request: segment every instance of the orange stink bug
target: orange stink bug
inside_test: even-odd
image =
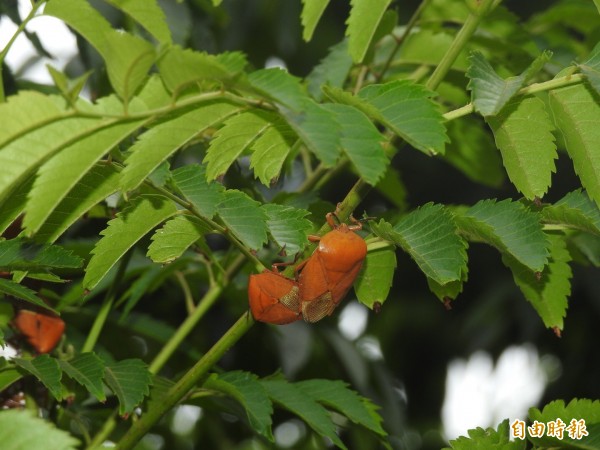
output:
[[[26,337],[28,342],[39,354],[49,353],[56,345],[63,335],[65,328],[65,322],[58,316],[21,309],[17,313],[13,321],[14,326]]]
[[[363,228],[359,222],[354,225],[341,224],[337,226],[333,220],[333,214],[329,213],[326,220],[333,229],[320,238],[312,238],[319,240],[319,245],[307,261],[298,266],[296,270],[300,272],[298,279],[301,310],[304,319],[308,322],[315,322],[332,313],[335,308],[346,295],[360,271],[367,252],[367,246],[364,240],[353,231]]]
[[[302,317],[300,313],[299,290],[298,283],[274,271],[266,270],[259,274],[254,274],[249,277],[248,290],[249,305],[253,316],[255,320],[268,323],[281,325],[290,323],[300,319]]]

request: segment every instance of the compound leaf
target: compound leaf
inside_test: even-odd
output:
[[[97,285],[120,258],[140,239],[156,226],[173,215],[177,212],[176,206],[169,200],[162,196],[156,195],[142,195],[132,201],[130,205],[118,214],[116,218],[110,221],[107,228],[100,233],[103,237],[98,242],[92,251],[92,257],[89,261],[83,283],[84,288],[91,290]]]

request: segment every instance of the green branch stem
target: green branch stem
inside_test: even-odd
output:
[[[461,52],[464,48],[478,27],[484,17],[492,9],[495,0],[482,0],[477,9],[471,12],[462,27],[457,34],[449,48],[427,82],[426,87],[431,90],[436,90],[439,85],[443,80]]]
[[[428,7],[432,0],[423,0],[413,14],[406,25],[402,34],[398,39],[397,37],[394,47],[391,52],[384,64],[384,66],[381,71],[375,76],[376,82],[380,82],[385,74],[389,68],[395,56],[405,40],[409,35],[416,24],[423,11]]]
[[[530,85],[519,90],[516,95],[528,95],[541,92],[548,91],[564,87],[582,83],[586,80],[584,74],[574,74]],[[443,115],[444,119],[447,121],[453,120],[470,114],[474,112],[474,105],[470,103],[468,104],[448,112]]]
[[[100,309],[95,319],[91,329],[81,350],[81,353],[89,352],[93,351],[99,337],[113,305],[118,287],[125,273],[126,268],[132,255],[132,251],[128,251],[120,261],[117,272],[109,289],[104,299]]]
[[[242,266],[245,261],[244,255],[240,255],[237,259],[232,262],[227,271],[223,280],[218,284],[211,286],[194,310],[178,328],[151,363],[149,369],[153,374],[157,374],[168,360],[180,346],[184,340],[221,295],[226,285],[229,281]]]
[[[136,422],[131,427],[119,442],[116,448],[120,450],[127,450],[132,449],[160,418],[187,396],[196,385],[205,378],[209,371],[236,342],[250,329],[254,322],[252,315],[248,312],[241,316],[238,320],[211,348],[162,398],[162,402],[157,402],[155,406],[148,411]]]
[[[218,285],[212,287],[208,290],[192,313],[181,323],[175,332],[152,361],[149,367],[149,371],[154,374],[157,374],[179,347],[184,340],[190,333],[200,320],[210,309],[223,292],[223,286]]]

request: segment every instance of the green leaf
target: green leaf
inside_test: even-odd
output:
[[[355,63],[361,63],[363,60],[372,41],[378,26],[391,0],[351,0],[351,10],[347,23],[346,36],[348,36],[348,46],[350,55]]]
[[[464,212],[455,216],[455,220],[462,234],[470,241],[481,241],[493,246],[503,253],[509,254],[532,271],[542,271],[547,261],[549,244],[539,221],[539,215],[526,209],[521,203],[507,199],[499,202],[492,200],[482,200]]]
[[[131,154],[125,162],[126,166],[121,175],[121,190],[128,191],[135,189],[164,161],[176,151],[209,129],[219,124],[224,120],[239,112],[240,107],[224,102],[213,102],[168,121],[162,123],[144,133],[130,149]]]
[[[86,72],[82,75],[72,80],[70,80],[64,72],[60,71],[49,65],[45,65],[52,78],[54,83],[70,106],[74,105],[79,97],[80,94],[92,73],[91,71]]]
[[[284,248],[287,253],[294,254],[300,251],[305,245],[307,241],[307,233],[312,229],[312,224],[309,220],[305,218],[309,213],[308,211],[287,206],[270,203],[271,204],[262,204],[261,209],[266,213],[267,219],[267,225],[270,233],[277,243],[280,248]]]
[[[545,206],[541,212],[541,216],[546,223],[569,226],[569,227],[594,234],[600,236],[600,211],[596,205],[589,198],[586,193],[579,189],[569,193],[564,197],[553,205]]]
[[[261,69],[253,72],[248,75],[248,81],[255,91],[266,98],[297,112],[301,112],[308,98],[306,91],[299,78],[293,76],[283,69],[279,68],[269,68],[267,69]]]
[[[18,187],[0,207],[2,212],[0,215],[0,234],[3,234],[22,213],[25,208],[27,196],[34,182],[35,176],[32,176],[28,179],[21,183]],[[19,226],[19,232],[21,227]]]
[[[326,168],[334,165],[340,155],[341,150],[340,135],[341,131],[340,126],[335,117],[335,115],[327,110],[322,106],[308,99],[304,104],[304,109],[300,114],[289,110],[282,111],[282,113],[290,125],[295,131],[310,151],[314,153]]]
[[[419,85],[407,80],[399,80],[384,84],[366,86],[358,94],[358,98],[367,103],[370,108],[363,108],[363,112],[377,120],[397,134],[415,148],[429,155],[444,153],[444,148],[447,138],[442,116],[437,105],[430,99],[434,93]]]
[[[494,115],[498,114],[503,108],[523,86],[526,82],[542,68],[544,64],[550,60],[552,53],[547,51],[543,53],[519,76],[511,77],[505,80],[500,77],[486,60],[482,53],[476,51],[471,53],[469,58],[470,64],[466,74],[470,80],[467,88],[472,91],[472,101],[476,110],[485,116]]]
[[[158,265],[153,264],[146,267],[139,277],[129,284],[128,288],[117,302],[120,305],[123,301],[127,300],[127,302],[123,308],[119,323],[123,323],[135,306],[147,292],[151,292],[158,282],[160,285],[160,281],[164,281],[164,277],[160,275],[166,270],[166,268]],[[167,270],[171,268],[173,266],[167,266]]]
[[[455,300],[462,291],[464,283],[468,280],[468,269],[466,266],[465,269],[461,274],[461,279],[459,280],[448,282],[450,283],[441,284],[432,279],[428,277],[427,280],[429,289],[444,303],[448,302],[448,300]]]
[[[571,257],[568,251],[563,237],[554,235],[548,235],[550,246],[550,256],[549,263],[540,276],[508,254],[503,254],[503,262],[511,269],[514,279],[526,298],[533,306],[542,319],[546,327],[563,330],[563,320],[566,314],[571,287],[570,280],[573,274],[569,265]]]
[[[364,427],[382,436],[388,435],[381,426],[382,419],[376,411],[377,407],[364,397],[359,396],[356,392],[348,388],[347,384],[339,380],[313,379],[299,382],[295,384],[298,388],[312,399],[329,407],[348,417],[351,421]]]
[[[54,242],[77,220],[87,212],[95,205],[102,201],[112,194],[117,191],[118,187],[119,174],[113,166],[102,163],[98,163],[77,183],[63,200],[55,207],[53,212],[46,220],[35,236],[35,240],[42,242]]]
[[[7,388],[15,382],[22,378],[23,378],[23,374],[19,370],[12,368],[3,368],[0,372],[0,392],[5,391],[6,387]],[[0,334],[4,331],[0,329]]]
[[[238,401],[243,407],[247,415],[250,426],[258,433],[270,441],[274,441],[271,429],[273,409],[266,390],[258,379],[256,375],[247,372],[237,371],[232,371],[218,375],[214,374],[204,383],[203,387],[223,392]]]
[[[16,95],[8,97],[6,102],[0,104],[0,116],[3,117],[3,123],[0,129],[0,146],[4,146],[14,139],[31,131],[63,118],[66,113],[64,100],[59,96],[47,96],[35,91],[21,91]]]
[[[329,3],[329,0],[302,0],[303,6],[301,17],[301,21],[303,28],[303,40],[307,42],[311,40],[315,29],[324,11]]]
[[[154,47],[148,42],[122,31],[115,30],[101,15],[86,2],[75,0],[62,0],[50,2],[46,7],[44,13],[61,19],[85,38],[101,55],[106,63],[108,75],[112,86],[121,98],[125,100],[131,98],[144,81],[148,71],[155,59]]]
[[[347,105],[339,104],[327,104],[323,107],[336,115],[336,120],[341,126],[341,144],[344,151],[361,177],[368,183],[374,186],[383,176],[389,164],[389,160],[385,154],[382,144],[386,140],[368,118],[359,110]]]
[[[406,215],[393,227],[388,223],[382,220],[377,224],[373,223],[371,227],[376,235],[393,242],[408,253],[413,258],[425,275],[440,284],[461,280],[466,270],[466,253],[467,243],[459,236],[451,215],[442,206],[429,203]]]
[[[152,244],[149,245],[147,256],[157,263],[169,263],[181,256],[186,249],[212,230],[207,225],[201,222],[197,218],[187,215],[180,215],[166,222],[163,227],[157,230],[152,237]]]
[[[326,166],[333,166],[340,154],[340,126],[335,119],[335,115],[313,101],[306,93],[298,78],[292,76],[282,69],[273,68],[255,71],[248,76],[248,80],[256,92],[277,104],[281,113],[310,151],[314,153]]]
[[[319,404],[311,398],[306,395],[299,387],[284,380],[278,379],[270,379],[268,380],[261,380],[261,384],[263,385],[272,401],[280,405],[291,412],[295,414],[303,420],[315,431],[320,435],[329,438],[338,448],[347,449],[335,432],[335,427],[327,411]]]
[[[423,27],[419,29],[414,29],[406,38],[402,46],[402,50],[393,63],[398,63],[418,66],[423,65],[434,67],[438,65],[451,46],[454,40],[454,36],[446,32],[440,32],[439,28],[431,29]],[[461,51],[452,65],[452,71],[458,71],[465,72],[469,66],[466,51]],[[451,6],[453,14],[459,8],[464,6],[457,3]]]
[[[158,74],[154,73],[149,76],[147,81],[142,87],[138,95],[136,95],[135,99],[140,105],[140,109],[150,110],[172,106],[173,100],[170,94],[166,88],[162,80]]]
[[[284,162],[288,155],[296,137],[294,133],[284,120],[276,116],[265,130],[252,144],[252,154],[250,160],[250,167],[254,173],[264,185],[269,186],[279,175]]]
[[[387,299],[392,283],[397,261],[394,249],[388,248],[382,248],[368,252],[362,269],[354,285],[355,292],[359,301],[372,309],[376,302],[383,305]]]
[[[55,312],[57,312],[49,306],[41,299],[37,297],[36,292],[26,287],[11,280],[0,278],[0,293],[24,300],[32,304],[46,309]]]
[[[236,236],[248,247],[255,250],[261,248],[267,240],[266,214],[260,206],[260,203],[253,200],[245,194],[236,190],[228,190],[223,193],[222,199],[217,206],[217,210],[219,215],[229,230]]]
[[[352,60],[348,52],[348,42],[345,40],[330,48],[328,53],[312,70],[306,78],[307,88],[312,97],[319,101],[323,98],[323,93],[321,89],[323,85],[339,88],[342,88],[352,66]]]
[[[578,66],[581,71],[586,77],[591,86],[596,90],[596,93],[600,94],[600,42],[594,48],[590,54],[589,58]]]
[[[577,251],[580,252],[584,260],[590,263],[595,267],[600,267],[600,237],[587,233],[580,233],[570,237],[569,241],[573,244],[574,248],[568,248],[574,254],[574,258],[578,263],[580,258],[577,258]]]
[[[147,411],[150,411],[163,403],[165,398],[168,394],[170,390],[175,384],[171,379],[156,375],[153,375],[153,382],[150,388],[150,393],[146,401]]]
[[[28,242],[18,238],[10,240],[0,241],[0,267],[6,269],[11,270],[20,269],[25,270],[47,268],[79,268],[82,264],[82,259],[71,252],[57,245],[42,245]]]
[[[215,55],[217,61],[229,72],[233,74],[241,72],[248,66],[248,62],[247,57],[243,52],[239,51],[231,51],[227,52],[223,52]]]
[[[56,400],[62,400],[62,387],[60,382],[62,377],[62,372],[57,360],[45,354],[32,359],[25,359],[17,358],[13,359],[16,365],[33,375],[45,385]]]
[[[393,205],[400,211],[405,211],[407,208],[407,190],[405,185],[398,170],[389,165],[383,177],[379,182],[376,187],[379,192]]]
[[[454,120],[448,123],[448,133],[450,137],[450,142],[446,148],[446,154],[442,157],[473,181],[490,187],[499,188],[505,180],[505,172],[502,166],[502,160],[499,153],[496,149],[490,133],[485,130],[485,126],[478,120]]]
[[[469,437],[462,436],[449,442],[451,447],[443,450],[525,450],[527,441],[516,439],[510,442],[509,437],[510,436],[508,418],[498,426],[497,431],[491,428],[483,429],[479,427],[468,431]]]
[[[600,128],[594,124],[600,123],[600,104],[591,89],[584,85],[576,85],[551,91],[549,95],[549,103],[557,126],[564,138],[567,150],[573,162],[575,170],[588,194],[596,203],[600,206]]]
[[[580,399],[572,399],[566,406],[564,400],[556,400],[545,405],[542,411],[536,408],[529,409],[529,416],[530,420],[549,421],[559,418],[570,421],[571,418],[581,418],[585,419],[586,423],[593,424],[600,423],[600,400]]]
[[[161,76],[167,88],[172,92],[176,93],[196,83],[208,80],[213,81],[221,80],[225,81],[233,77],[236,73],[231,73],[225,65],[220,61],[218,57],[204,52],[200,52],[189,49],[183,49],[178,46],[173,46],[158,60],[157,65]]]
[[[93,353],[81,353],[70,361],[62,360],[58,361],[64,373],[65,373],[84,387],[101,402],[105,402],[106,398],[103,387],[102,380],[104,372],[104,365],[101,359]]]
[[[171,43],[171,35],[164,13],[155,0],[107,0],[113,5],[121,10],[141,25],[159,42],[165,44]]]
[[[25,134],[5,145],[0,152],[0,165],[3,169],[0,173],[0,204],[4,201],[19,184],[25,182],[39,166],[59,151],[65,146],[101,129],[110,122],[103,120],[84,118],[72,118],[58,121],[45,126],[41,126]]]
[[[83,283],[84,288],[91,290],[97,285],[120,258],[138,241],[151,230],[162,222],[175,214],[177,210],[175,205],[164,197],[156,195],[142,195],[132,201],[130,205],[118,214],[116,218],[110,221],[107,228],[100,233],[103,237],[98,242],[92,251],[92,256],[87,267]]]
[[[27,203],[27,212],[23,222],[27,237],[33,235],[50,215],[57,206],[94,165],[103,156],[119,143],[142,125],[144,121],[135,121],[122,124],[117,124],[103,129],[70,145],[40,167]]]
[[[544,103],[536,97],[514,98],[507,104],[498,115],[485,118],[494,133],[496,144],[502,155],[503,163],[511,181],[520,192],[528,199],[541,198],[550,186],[552,173],[556,171],[554,161],[557,156],[552,122],[547,113]]]
[[[152,376],[144,362],[138,359],[126,359],[106,367],[104,373],[104,380],[109,387],[117,397],[119,401],[119,414],[122,415],[131,413],[135,407],[141,403],[144,397],[149,394],[149,387],[152,383]]]
[[[217,211],[217,206],[221,199],[224,189],[222,185],[218,183],[208,183],[206,180],[206,167],[194,164],[175,169],[172,173],[172,179],[176,190],[180,192],[194,207],[202,216],[211,219]]]
[[[65,431],[58,429],[49,421],[37,417],[29,410],[21,411],[23,410],[12,409],[14,410],[4,411],[0,414],[0,440],[4,448],[16,450],[37,449],[47,449],[78,450],[81,442]]]
[[[529,435],[528,439],[537,446],[542,447],[556,447],[569,449],[596,450],[600,447],[598,436],[600,420],[600,401],[596,400],[594,401],[587,399],[573,399],[566,406],[564,400],[556,400],[545,405],[542,411],[535,408],[529,409],[529,417],[531,421],[536,421],[546,424],[550,422],[556,422],[560,419],[564,425],[563,435],[562,440],[554,436],[548,436],[547,430],[542,438],[535,438]],[[575,439],[573,432],[573,421],[578,422],[576,421],[583,420],[589,436],[584,436],[580,439]]]
[[[263,111],[257,110],[255,111],[244,112],[226,120],[223,126],[216,132],[204,159],[202,163],[207,165],[207,180],[213,180],[223,175],[242,153],[247,152],[257,139],[263,135],[267,129],[271,128],[271,122],[276,119],[276,115]]]

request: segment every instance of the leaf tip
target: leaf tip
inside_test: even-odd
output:
[[[562,336],[562,331],[558,326],[554,326],[553,328],[552,326],[552,330],[556,336],[556,337],[561,338]]]

